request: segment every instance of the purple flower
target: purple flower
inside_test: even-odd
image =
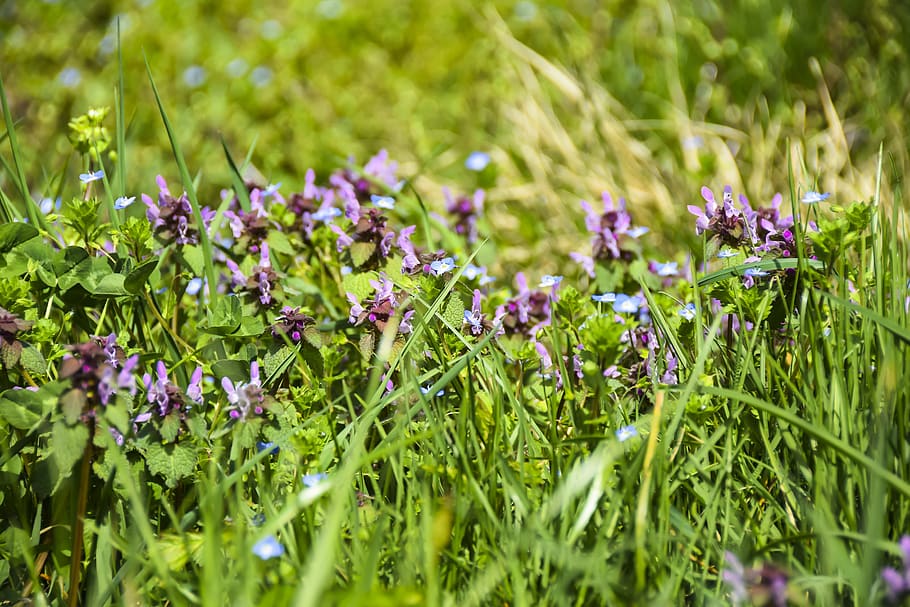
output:
[[[885,567],[881,572],[881,576],[884,583],[887,596],[889,603],[894,604],[900,603],[905,597],[910,596],[910,535],[905,535],[901,537],[898,545],[902,555],[903,563],[903,567],[901,571],[891,567]]]
[[[152,225],[154,234],[166,244],[172,242],[182,246],[198,244],[199,240],[198,226],[191,225],[193,218],[193,211],[189,200],[185,192],[178,198],[174,198],[170,193],[166,182],[160,174],[156,179],[159,189],[159,194],[157,202],[145,194],[140,195],[147,207],[146,214],[149,221]],[[208,230],[208,225],[215,216],[215,212],[207,207],[203,207],[200,211],[204,224],[203,228]]]
[[[201,384],[202,376],[202,367],[197,367],[185,392],[169,380],[165,363],[159,360],[156,366],[156,379],[146,372],[142,378],[146,393],[147,402],[152,405],[150,414],[136,421],[146,421],[151,418],[153,414],[163,418],[171,414],[178,414],[182,420],[190,407],[187,399],[197,404],[202,404],[203,400]]]
[[[253,553],[262,560],[267,560],[282,556],[285,550],[283,546],[272,534],[255,543],[252,549]]]
[[[446,209],[454,218],[454,229],[457,234],[464,236],[470,245],[477,241],[477,221],[483,209],[485,194],[484,190],[477,188],[472,197],[462,196],[454,199],[448,188],[443,188],[443,192],[446,202]]]
[[[471,311],[464,310],[464,322],[467,326],[465,331],[472,335],[478,336],[486,333],[498,327],[498,335],[504,332],[500,326],[501,316],[497,315],[492,321],[486,318],[481,309],[481,300],[482,294],[477,288],[473,292]]]
[[[244,420],[254,415],[262,415],[267,404],[267,398],[262,388],[259,373],[259,366],[257,361],[252,361],[250,368],[250,381],[247,383],[240,381],[236,385],[227,377],[222,378],[222,386],[226,393],[231,406],[229,414],[232,419],[239,420]]]
[[[496,319],[502,319],[504,332],[512,334],[523,333],[532,336],[541,328],[548,325],[550,321],[550,313],[551,299],[545,292],[538,290],[533,291],[528,288],[526,279],[523,273],[519,272],[515,277],[515,281],[518,287],[518,293],[497,308]]]
[[[368,176],[372,177],[391,188],[395,189],[398,184],[398,179],[396,175],[398,163],[394,161],[390,161],[388,153],[385,149],[381,149],[376,155],[369,159],[364,168],[364,173]]]
[[[734,607],[738,607],[750,604],[769,605],[775,607],[786,607],[788,603],[788,576],[785,571],[771,564],[765,563],[759,568],[746,568],[732,552],[726,551],[725,556],[726,566],[722,573],[722,579],[730,588],[731,599]]]
[[[727,185],[724,189],[723,204],[718,206],[713,193],[708,187],[702,187],[701,194],[706,203],[704,209],[694,205],[688,205],[689,212],[696,216],[696,234],[708,233],[709,237],[717,237],[724,243],[734,247],[751,242],[750,230],[744,213],[733,205],[733,195],[731,186]]]
[[[570,252],[569,255],[572,260],[580,264],[587,275],[591,278],[595,278],[595,262],[593,257],[574,252]]]
[[[286,338],[293,343],[299,343],[307,331],[313,329],[316,323],[315,319],[305,314],[301,313],[299,307],[294,307],[286,306],[282,308],[281,315],[276,318],[271,329],[272,334],[277,340],[282,341]]]

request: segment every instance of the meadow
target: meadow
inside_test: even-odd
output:
[[[291,2],[16,2],[0,3],[0,605],[898,605],[910,595],[910,267],[906,172],[909,9],[897,2],[819,4],[628,1]]]

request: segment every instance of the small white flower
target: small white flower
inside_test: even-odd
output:
[[[649,232],[651,230],[647,227],[642,226],[638,226],[627,230],[626,234],[633,238],[638,238],[643,235]]]
[[[731,258],[739,255],[739,252],[734,250],[728,249],[724,249],[717,254],[717,257],[723,259]]]

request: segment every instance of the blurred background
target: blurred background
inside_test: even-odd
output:
[[[230,181],[221,146],[222,136],[238,160],[253,148],[252,161],[269,182],[282,182],[284,194],[302,189],[304,170],[313,166],[322,177],[351,156],[361,163],[385,147],[432,207],[442,208],[441,185],[468,192],[478,185],[490,186],[485,227],[501,265],[519,267],[532,260],[543,270],[559,270],[568,251],[582,248],[583,217],[578,199],[597,200],[602,190],[626,197],[636,223],[652,226],[652,246],[678,252],[681,233],[694,235],[685,205],[699,202],[699,186],[731,184],[755,203],[766,203],[776,191],[786,191],[789,154],[799,188],[832,192],[839,203],[873,196],[879,147],[884,146],[884,180],[902,182],[908,163],[910,2],[879,0],[795,3],[779,0],[669,2],[662,0],[440,2],[427,0],[198,1],[146,0],[102,1],[0,0],[0,69],[27,162],[28,184],[37,198],[51,194],[63,183],[76,194],[81,166],[65,136],[69,119],[99,105],[114,108],[117,82],[117,24],[119,19],[124,67],[129,194],[155,191],[154,175],[176,179],[177,172],[144,67],[147,58],[191,170],[201,175],[201,199],[214,202]],[[464,160],[475,149],[491,154],[492,167],[480,176],[465,169]],[[0,173],[0,189],[14,192],[6,171]],[[9,147],[3,140],[0,155],[9,163]]]

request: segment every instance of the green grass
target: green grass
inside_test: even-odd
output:
[[[724,12],[710,3],[693,10],[647,1],[615,20],[619,5],[541,4],[530,21],[508,2],[478,9],[469,4],[348,6],[337,20],[316,18],[309,4],[248,14],[245,3],[224,3],[210,31],[196,28],[203,8],[158,1],[124,28],[121,66],[93,54],[116,7],[102,3],[83,15],[66,6],[4,7],[17,18],[0,58],[5,129],[0,180],[0,306],[33,324],[25,330],[3,317],[0,385],[0,604],[347,605],[731,605],[731,587],[720,580],[730,550],[748,567],[772,564],[787,572],[790,605],[883,605],[882,566],[900,564],[897,539],[910,530],[910,333],[904,123],[892,113],[906,75],[900,43],[866,43],[863,32],[894,32],[906,18],[900,6],[822,8],[816,16],[770,3]],[[261,259],[245,242],[225,243],[231,197],[213,204],[221,187],[239,192],[233,210],[251,208],[242,177],[251,158],[285,193],[302,190],[304,170],[314,165],[323,184],[336,157],[353,153],[361,163],[383,145],[404,161],[400,175],[417,177],[388,214],[393,229],[417,223],[415,243],[459,254],[458,269],[442,277],[401,275],[398,252],[385,267],[404,306],[413,306],[412,332],[399,334],[400,309],[383,332],[348,326],[346,292],[365,302],[376,270],[338,254],[333,233],[321,226],[307,242],[282,204],[267,203],[275,307],[259,305],[256,287],[198,297],[184,292],[193,277],[224,285],[228,257],[248,276]],[[205,371],[204,405],[143,425],[147,388],[101,408],[93,392],[75,413],[98,407],[94,422],[75,419],[65,346],[112,333],[144,373],[166,360],[170,379],[183,390],[197,364]],[[716,244],[696,238],[685,210],[702,185],[729,182],[760,204],[778,189],[796,220],[797,253],[787,259],[712,261]],[[510,271],[566,274],[548,326],[536,334],[554,360],[547,377],[532,343],[514,336],[472,335],[461,324],[474,284],[463,273],[470,262],[489,264],[500,275],[483,300],[487,316],[512,295]],[[602,263],[590,281],[564,254],[587,249],[576,198],[596,199],[603,188],[628,199],[634,222],[654,228],[630,264]],[[71,60],[104,65],[84,74],[80,98],[32,96],[49,75],[37,45],[13,65],[7,59],[32,29],[48,28],[51,14],[86,30]],[[182,247],[151,236],[141,201],[122,213],[111,208],[116,195],[151,191],[155,174],[168,175],[172,194],[185,188],[196,227],[204,205],[218,209],[212,233]],[[106,179],[82,190],[75,174],[95,165],[58,142],[75,106],[113,105],[115,155],[101,155]],[[467,244],[437,221],[440,184],[456,181],[458,192],[490,187],[480,246]],[[625,346],[638,321],[619,324],[588,296],[608,290],[646,296],[657,343],[651,370],[637,374],[649,350]],[[268,413],[238,424],[220,380],[248,381],[253,359],[262,365],[263,390],[275,399]],[[258,61],[276,55],[274,82],[263,90],[220,77],[237,47]],[[284,305],[301,306],[315,321],[298,343],[275,338],[270,330]],[[199,92],[186,90],[181,72],[199,59],[205,34],[211,34],[208,81]],[[684,259],[693,275],[667,283],[645,268],[648,259]],[[40,183],[64,197],[64,209],[46,217],[32,198]],[[470,149],[490,150],[494,166],[476,175],[459,166]],[[266,561],[254,555],[253,545],[277,537],[285,554]],[[268,16],[282,26],[281,44],[255,34]],[[812,189],[835,192],[831,201],[808,208],[798,199]],[[720,71],[711,93],[700,87],[707,59]],[[749,290],[741,282],[747,267],[772,273]],[[63,29],[48,37],[47,56],[67,50]],[[678,361],[678,384],[662,381],[670,351]],[[863,83],[886,91],[862,105]],[[677,314],[685,301],[698,306],[691,323]],[[621,442],[614,433],[629,424],[638,435]],[[864,41],[854,57],[846,57],[847,42]],[[309,487],[303,476],[319,472],[327,478]],[[277,455],[256,447],[260,440],[276,444]],[[603,376],[610,364],[621,368],[620,379]]]

